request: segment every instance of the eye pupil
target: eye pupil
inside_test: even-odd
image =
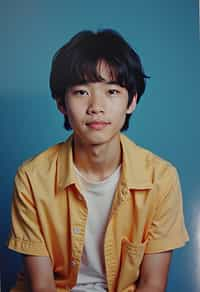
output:
[[[119,92],[115,89],[112,89],[108,91],[110,92],[108,93],[113,94],[117,94]]]
[[[84,90],[79,89],[81,90],[76,90],[73,92],[77,95],[85,95],[86,93],[86,91]]]

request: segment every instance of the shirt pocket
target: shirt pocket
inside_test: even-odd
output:
[[[140,266],[143,259],[145,248],[147,242],[141,243],[135,242],[131,242],[126,239],[123,239],[122,243],[121,256],[121,261],[119,275],[117,288],[117,292],[120,292],[126,289],[130,286],[134,286],[134,284],[137,280],[139,278]]]

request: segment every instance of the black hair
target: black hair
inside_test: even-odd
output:
[[[70,87],[87,82],[94,82],[103,81],[97,70],[97,65],[99,61],[103,61],[109,66],[112,79],[121,86],[127,89],[129,98],[127,107],[129,106],[133,97],[137,92],[137,104],[145,89],[145,79],[149,77],[144,72],[139,56],[122,37],[120,34],[115,31],[108,29],[107,29],[96,32],[88,31],[82,31],[77,34],[68,42],[56,52],[53,58],[50,77],[50,86],[52,97],[56,99],[59,98],[64,105],[64,98],[67,91]],[[121,130],[125,130],[128,128],[130,115],[131,114],[127,114],[125,122]],[[65,121],[64,125],[67,130],[71,129],[67,116],[65,116]]]

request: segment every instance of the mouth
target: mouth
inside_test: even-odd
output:
[[[94,121],[86,123],[87,126],[92,129],[97,130],[101,130],[105,128],[106,126],[110,125],[110,122],[98,121]]]

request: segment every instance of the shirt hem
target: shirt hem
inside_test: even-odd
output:
[[[10,249],[19,253],[30,255],[41,256],[49,256],[49,255],[43,243],[39,242],[31,242],[29,241],[16,238],[10,238],[7,245],[8,249]]]
[[[188,241],[189,241],[189,237],[186,237],[183,241],[171,242],[170,240],[166,240],[166,242],[164,242],[160,240],[156,241],[156,240],[151,243],[148,243],[148,247],[146,249],[144,253],[146,254],[157,253],[167,251],[173,250],[185,246]]]

